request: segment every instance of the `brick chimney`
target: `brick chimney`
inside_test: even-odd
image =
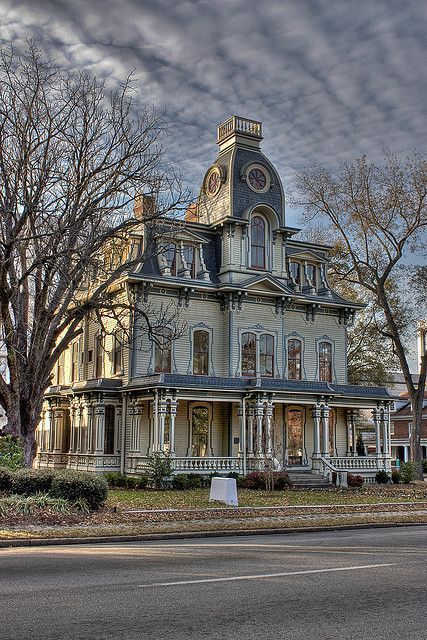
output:
[[[143,194],[136,194],[134,202],[134,217],[137,219],[142,221],[146,217],[150,217],[154,215],[155,211],[155,197]]]
[[[198,222],[199,218],[197,204],[198,203],[194,202],[189,205],[186,211],[185,216],[185,221],[188,222]]]

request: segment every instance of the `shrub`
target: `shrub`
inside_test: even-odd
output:
[[[148,476],[144,475],[139,476],[124,476],[124,485],[128,489],[143,489],[147,487],[149,480]]]
[[[273,474],[273,486],[274,490],[282,490],[290,487],[292,484],[290,479],[288,473],[281,471],[274,471]]]
[[[427,473],[427,459],[424,459],[422,462],[423,469],[423,473]]]
[[[250,473],[244,477],[240,485],[244,488],[254,490],[282,490],[291,486],[291,482],[287,473],[283,471],[256,471]]]
[[[395,484],[399,484],[401,480],[400,472],[395,470],[393,471],[392,472],[392,477],[391,475],[392,483]]]
[[[184,490],[188,488],[189,486],[188,475],[186,474],[178,474],[173,477],[172,482],[172,487],[177,490]]]
[[[0,466],[0,491],[8,491],[11,489],[12,485],[12,480],[13,476],[11,470],[7,468],[1,468]]]
[[[265,480],[263,472],[258,471],[254,471],[246,475],[243,482],[243,487],[247,489],[254,490],[260,490],[265,489]]]
[[[151,484],[157,489],[163,488],[167,479],[172,475],[172,462],[169,456],[159,453],[155,453],[149,457],[148,466],[148,477]]]
[[[78,503],[82,500],[86,501],[90,509],[95,510],[101,506],[106,500],[108,493],[108,485],[106,479],[101,476],[97,476],[90,473],[70,470],[63,470],[56,473],[51,486],[50,494],[54,497],[67,499],[70,503]]]
[[[125,487],[126,485],[126,480],[127,480],[126,476],[118,472],[108,472],[104,476],[109,486],[114,487]]]
[[[390,482],[390,478],[389,474],[385,471],[383,470],[379,470],[376,474],[375,479],[378,484],[386,484]]]
[[[402,464],[400,468],[400,472],[401,482],[407,484],[416,479],[418,474],[418,466],[416,462],[407,462]]]
[[[11,435],[6,435],[4,436],[0,436],[0,466],[14,471],[22,467],[24,462],[24,451],[20,439]]]
[[[0,499],[0,517],[9,517],[13,515],[32,515],[41,509],[47,509],[52,512],[57,513],[70,513],[70,506],[67,500],[60,498],[53,498],[46,494],[38,494],[29,496],[14,495],[6,498]]]
[[[195,473],[189,473],[188,476],[188,488],[191,489],[201,488],[203,483],[200,475]]]
[[[55,471],[51,469],[20,469],[12,475],[12,491],[17,494],[32,495],[39,493],[45,494],[49,492],[55,475]]]
[[[240,475],[239,473],[235,472],[230,472],[227,477],[230,478],[234,478],[236,481],[237,482],[241,476]]]
[[[347,483],[349,487],[361,487],[364,483],[364,479],[361,475],[357,475],[348,473],[347,478]]]

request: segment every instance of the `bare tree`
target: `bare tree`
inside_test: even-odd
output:
[[[364,156],[351,163],[343,163],[335,174],[323,167],[315,167],[303,170],[296,177],[298,193],[295,200],[304,207],[311,219],[318,216],[325,219],[339,237],[346,260],[346,267],[341,276],[351,284],[357,285],[371,295],[383,315],[384,323],[380,329],[383,336],[393,342],[395,353],[403,373],[411,405],[414,426],[411,436],[411,459],[418,463],[420,479],[422,476],[422,460],[421,437],[422,411],[426,382],[427,353],[422,354],[418,386],[412,379],[407,351],[405,347],[405,325],[407,321],[396,284],[399,279],[399,270],[407,257],[421,249],[427,224],[427,161],[416,154],[403,160],[397,155],[387,152],[382,164],[369,163]]]
[[[125,274],[142,261],[139,252],[132,249],[132,231],[141,221],[134,218],[132,205],[136,194],[147,193],[157,205],[145,213],[144,223],[154,244],[165,213],[174,211],[185,199],[175,178],[165,171],[160,139],[167,130],[166,119],[153,108],[141,108],[129,77],[117,88],[108,92],[104,83],[84,73],[63,71],[47,60],[35,42],[29,42],[27,51],[18,54],[11,48],[0,50],[0,337],[7,353],[8,378],[0,373],[0,403],[5,409],[8,421],[6,431],[21,438],[24,444],[26,464],[31,464],[36,450],[35,433],[42,405],[44,392],[49,385],[53,366],[72,339],[80,333],[83,318],[128,317],[132,300],[123,295]],[[138,309],[149,330],[154,330],[147,309]]]

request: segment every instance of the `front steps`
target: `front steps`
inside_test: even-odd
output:
[[[292,488],[299,489],[325,489],[333,486],[328,480],[319,474],[312,471],[313,470],[295,469],[291,468],[286,469],[286,471],[292,484]]]

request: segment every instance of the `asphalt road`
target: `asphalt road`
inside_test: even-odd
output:
[[[291,639],[374,639],[427,638],[426,597],[427,526],[398,528],[286,535],[217,538],[171,542],[0,549],[0,640],[41,639],[69,640],[86,639],[214,639],[240,640],[280,638]]]

